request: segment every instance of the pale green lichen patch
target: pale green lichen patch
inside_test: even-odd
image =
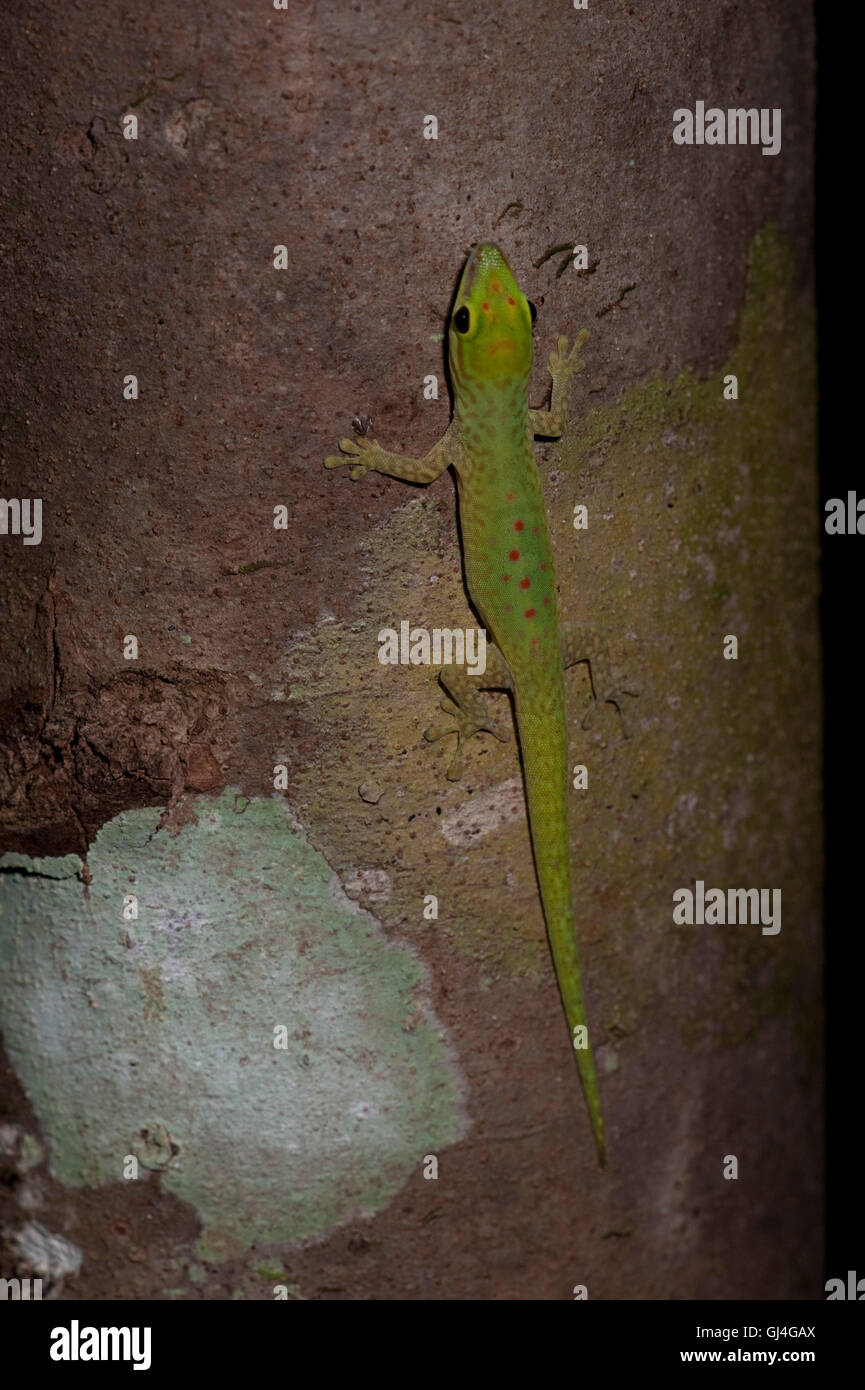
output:
[[[89,892],[75,875],[78,861],[30,861],[18,854],[0,860],[0,900],[0,1019],[6,1047],[50,1145],[52,1173],[70,1185],[119,1183],[128,1154],[159,1175],[163,1186],[196,1208],[203,1223],[201,1254],[220,1259],[259,1243],[297,1242],[326,1232],[355,1213],[375,1213],[398,1191],[426,1153],[454,1143],[463,1130],[461,1081],[427,1000],[424,974],[412,950],[386,941],[376,920],[344,897],[326,863],[311,847],[281,799],[240,802],[228,791],[221,798],[196,800],[197,825],[186,824],[174,838],[158,828],[160,809],[129,811],[103,827],[88,855]],[[138,920],[123,918],[127,894],[138,898]]]

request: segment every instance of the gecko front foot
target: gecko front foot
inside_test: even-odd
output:
[[[533,435],[548,438],[558,438],[563,434],[568,416],[568,400],[572,376],[582,370],[586,363],[576,355],[589,335],[587,330],[581,330],[577,335],[573,345],[569,350],[567,336],[558,336],[556,348],[549,355],[549,369],[552,380],[552,389],[550,410],[536,409],[529,410],[529,419]]]
[[[549,369],[554,382],[558,380],[563,386],[567,384],[572,375],[582,370],[585,365],[584,361],[576,357],[580,348],[589,336],[588,330],[583,329],[578,333],[570,352],[568,352],[568,339],[564,336],[558,337],[556,349],[550,352],[549,363]]]
[[[363,437],[342,439],[339,443],[339,447],[345,457],[338,455],[328,456],[325,461],[325,467],[334,468],[346,465],[353,459],[361,460],[350,471],[351,480],[357,480],[370,471],[377,471],[376,455],[382,457],[384,453],[377,441]]]
[[[424,738],[431,742],[436,741],[447,735],[457,733],[457,744],[455,752],[446,774],[448,780],[457,781],[461,778],[464,744],[477,733],[483,731],[488,732],[501,741],[507,741],[511,736],[510,730],[495,721],[481,697],[475,696],[481,709],[475,709],[470,712],[462,708],[447,696],[440,701],[442,711],[452,716],[456,722],[432,726],[425,731]]]

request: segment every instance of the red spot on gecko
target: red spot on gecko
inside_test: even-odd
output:
[[[530,578],[526,577],[520,580],[520,587],[525,590],[529,588],[531,584]]]
[[[524,529],[524,523],[521,519],[514,522],[514,527],[515,531],[520,532]]]
[[[515,306],[515,301],[513,297],[508,295],[507,302],[510,306]]]
[[[543,563],[541,563],[540,566],[540,570],[542,571],[546,571],[547,566]]]
[[[525,610],[525,618],[533,618],[536,614],[536,609],[533,608]]]
[[[499,293],[501,288],[499,282],[495,281],[490,283],[490,287],[493,293]]]
[[[507,574],[503,574],[505,575],[502,575],[502,581],[505,582],[509,581],[511,575]]]
[[[533,646],[537,645],[539,639],[535,636],[531,641],[531,645]]]
[[[550,602],[550,597],[548,596],[544,598],[544,605],[548,605]]]
[[[512,502],[514,499],[514,495],[513,493],[509,493],[508,492],[506,501]]]
[[[485,311],[489,311],[489,306],[488,302],[484,301],[482,304],[482,309]]]
[[[514,549],[509,552],[508,558],[513,562],[519,561],[520,556],[520,550]]]

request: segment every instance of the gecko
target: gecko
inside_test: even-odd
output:
[[[578,961],[570,861],[568,737],[563,671],[582,661],[588,662],[595,704],[611,702],[623,719],[622,696],[638,692],[620,689],[613,680],[606,643],[599,633],[559,620],[553,555],[540,480],[532,446],[533,437],[559,438],[567,423],[571,378],[585,366],[577,354],[589,333],[579,332],[571,349],[562,335],[549,359],[552,384],[549,410],[528,408],[527,391],[532,362],[535,309],[521,291],[501,249],[489,242],[473,245],[463,270],[448,324],[448,355],[454,398],[453,417],[444,435],[423,458],[415,459],[385,451],[373,438],[361,437],[339,441],[340,453],[324,460],[328,469],[350,464],[353,481],[375,471],[417,484],[429,484],[450,466],[456,477],[468,596],[487,630],[487,662],[484,676],[470,676],[463,666],[444,666],[439,678],[446,693],[440,707],[450,720],[425,730],[430,742],[456,732],[458,742],[446,776],[459,779],[465,742],[482,730],[505,741],[511,732],[497,721],[480,688],[508,691],[513,700],[537,880],[560,994],[571,1036],[600,1165],[605,1163],[604,1128]]]

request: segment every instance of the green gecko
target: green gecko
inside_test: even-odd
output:
[[[393,454],[366,437],[341,440],[339,449],[354,460],[352,480],[372,470],[425,485],[452,465],[456,473],[467,585],[470,597],[490,636],[484,677],[469,677],[464,667],[446,666],[439,677],[447,693],[440,707],[456,721],[425,731],[430,741],[457,732],[457,746],[447,777],[458,779],[464,742],[481,729],[507,740],[510,732],[496,723],[480,688],[510,691],[514,702],[536,872],[558,983],[576,1055],[600,1163],[606,1162],[603,1124],[578,963],[570,870],[568,742],[563,668],[588,660],[595,699],[612,702],[620,712],[623,694],[612,681],[606,647],[598,635],[559,621],[552,552],[539,476],[532,449],[533,436],[560,437],[566,424],[571,376],[585,366],[576,353],[589,334],[581,331],[569,353],[565,336],[550,355],[552,387],[550,411],[529,409],[526,394],[531,367],[534,308],[522,293],[499,247],[487,242],[473,247],[465,266],[449,322],[449,361],[455,396],[453,420],[442,438],[422,460]],[[328,468],[345,465],[350,459],[339,455],[326,458]]]

